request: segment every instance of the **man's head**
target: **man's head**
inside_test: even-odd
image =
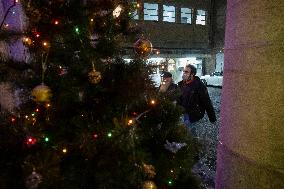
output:
[[[197,70],[196,67],[190,64],[186,65],[186,66],[183,71],[183,80],[189,80],[193,79],[193,78],[196,74]]]
[[[171,82],[172,80],[172,74],[170,72],[164,71],[162,75],[163,81],[166,82]]]

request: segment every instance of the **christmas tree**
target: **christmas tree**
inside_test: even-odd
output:
[[[28,62],[17,62],[12,59],[1,59],[0,69],[1,79],[2,97],[0,126],[1,150],[0,164],[1,168],[0,179],[0,188],[140,188],[198,188],[198,184],[191,173],[191,168],[194,163],[195,152],[193,143],[185,127],[180,123],[181,109],[168,99],[158,93],[150,77],[151,67],[144,61],[151,51],[151,43],[137,34],[137,29],[130,20],[139,4],[120,0],[71,1],[57,0],[21,0],[27,18],[28,27],[24,33],[18,34],[29,51],[28,56]],[[127,63],[122,58],[125,52],[123,45],[130,42],[134,44],[133,60]],[[12,103],[16,104],[16,99],[20,100],[11,110],[2,104]],[[4,36],[2,27],[2,36],[15,37],[15,33],[7,31]],[[13,96],[16,90],[17,97]]]

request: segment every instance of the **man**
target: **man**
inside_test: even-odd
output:
[[[171,96],[175,91],[177,89],[177,85],[173,82],[172,74],[169,72],[164,71],[162,75],[162,80],[161,84],[159,88],[159,92],[164,93],[167,95]]]
[[[181,91],[181,95],[178,100],[178,104],[182,106],[184,109],[184,122],[190,129],[193,135],[193,136],[197,137],[196,130],[196,122],[200,120],[204,117],[205,111],[206,111],[209,118],[210,122],[214,123],[216,120],[216,116],[206,87],[202,82],[199,77],[196,76],[196,70],[195,66],[189,64],[185,68],[183,72],[184,72],[182,78],[184,79],[178,83],[178,87],[179,87]]]

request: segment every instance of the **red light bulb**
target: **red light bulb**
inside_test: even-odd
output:
[[[26,142],[26,144],[30,145],[34,145],[36,142],[36,138],[30,137],[29,137]]]

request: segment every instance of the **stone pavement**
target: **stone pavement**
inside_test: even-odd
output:
[[[193,166],[192,172],[198,176],[201,180],[203,189],[213,189],[215,184],[214,180],[215,180],[216,169],[217,153],[218,134],[218,130],[220,125],[220,113],[221,93],[222,89],[220,88],[208,87],[208,91],[213,105],[214,107],[217,119],[216,123],[211,124],[206,113],[205,117],[198,123],[197,129],[197,133],[198,139],[201,145],[199,160],[197,164]]]

